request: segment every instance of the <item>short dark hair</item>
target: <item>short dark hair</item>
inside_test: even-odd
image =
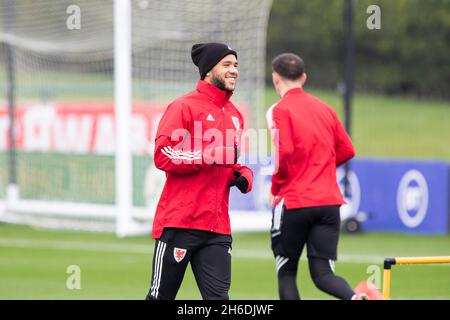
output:
[[[284,53],[275,57],[272,61],[272,65],[273,71],[277,73],[284,78],[292,80],[297,80],[301,77],[304,72],[305,68],[304,62],[298,55],[291,53]]]

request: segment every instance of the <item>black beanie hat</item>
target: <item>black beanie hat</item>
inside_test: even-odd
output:
[[[207,72],[211,70],[221,59],[230,54],[234,54],[237,59],[237,53],[232,49],[228,45],[220,43],[202,43],[198,44],[194,44],[191,51],[191,55],[193,63],[198,67],[201,79],[205,77]]]

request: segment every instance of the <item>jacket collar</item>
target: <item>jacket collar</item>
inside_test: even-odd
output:
[[[298,94],[303,92],[303,89],[298,87],[297,88],[293,88],[289,90],[286,92],[285,93],[283,97],[293,94]]]
[[[211,99],[214,104],[221,108],[223,108],[225,105],[230,99],[233,93],[234,92],[229,92],[222,90],[207,82],[203,80],[199,80],[196,89],[198,92],[207,96]]]

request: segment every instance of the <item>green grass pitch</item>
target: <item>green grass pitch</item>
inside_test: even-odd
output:
[[[143,299],[149,287],[151,272],[151,264],[154,242],[148,237],[140,237],[117,239],[114,234],[39,230],[34,230],[27,227],[2,224],[0,228],[0,299]],[[382,275],[382,262],[385,257],[398,256],[417,256],[450,255],[450,236],[428,236],[397,234],[374,233],[358,235],[342,235],[339,247],[339,260],[336,266],[336,273],[346,278],[353,287],[360,281],[367,279],[371,276]],[[277,299],[277,288],[274,263],[269,248],[269,233],[238,233],[233,236],[232,280],[230,299]],[[391,294],[392,299],[450,299],[450,265],[393,266]],[[317,290],[309,278],[306,261],[302,258],[298,278],[298,283],[303,299],[332,299]],[[177,297],[179,299],[201,299],[190,268],[188,268],[184,281]],[[68,278],[67,268],[72,265],[79,266],[81,271],[81,289],[69,290],[66,285]]]
[[[149,287],[154,242],[148,237],[118,239],[112,234],[33,230],[22,226],[0,225],[0,299],[143,299]],[[416,100],[405,98],[356,94],[353,103],[352,135],[358,157],[370,157],[450,160],[450,149],[448,145],[450,113],[448,101]],[[112,203],[113,195],[113,183],[104,183],[113,179],[113,162],[110,156],[88,155],[18,154],[18,171],[23,195],[30,198],[59,199],[70,201],[89,201],[97,203]],[[378,269],[382,277],[382,265],[384,257],[450,255],[450,236],[424,236],[380,233],[354,236],[342,235],[336,272],[348,280],[352,287],[373,275]],[[277,288],[274,262],[269,249],[269,237],[267,233],[234,234],[232,272],[231,299],[277,299]],[[393,266],[391,293],[392,299],[450,299],[450,265]],[[92,79],[86,83],[85,78],[60,81],[56,76],[46,87],[54,89],[55,98],[64,100],[79,99],[83,100],[112,99],[113,87],[110,80]],[[299,271],[298,284],[302,297],[306,299],[331,299],[316,289],[309,277],[306,261],[302,260]],[[178,295],[178,299],[201,299],[192,273],[189,268]],[[343,120],[342,99],[335,91],[311,90],[307,85],[307,90],[335,108]],[[65,284],[69,276],[66,271],[72,264],[81,268],[81,290],[68,290]],[[0,196],[4,197],[7,180],[7,153],[0,153]],[[135,89],[136,96],[145,102],[158,97],[148,89],[153,86],[142,86]],[[25,87],[18,91],[19,99],[44,99],[34,88]],[[135,178],[134,204],[143,204],[142,181]],[[135,176],[142,179],[147,158],[134,161]],[[265,109],[278,99],[274,91],[270,87],[266,89]],[[5,86],[0,85],[0,100],[6,96]]]

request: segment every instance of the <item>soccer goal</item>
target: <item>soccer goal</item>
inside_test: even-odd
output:
[[[158,122],[170,100],[194,88],[198,77],[198,71],[190,60],[191,45],[201,42],[225,42],[238,51],[240,77],[234,101],[252,126],[261,126],[263,105],[266,32],[271,0],[227,1],[195,0],[190,1],[168,0],[117,0],[112,2],[96,0],[79,0],[73,3],[53,0],[36,1],[2,0],[0,4],[0,221],[26,224],[48,228],[61,228],[102,231],[114,231],[120,236],[149,232],[151,219],[165,179],[164,173],[154,168],[152,159],[154,134]]]

